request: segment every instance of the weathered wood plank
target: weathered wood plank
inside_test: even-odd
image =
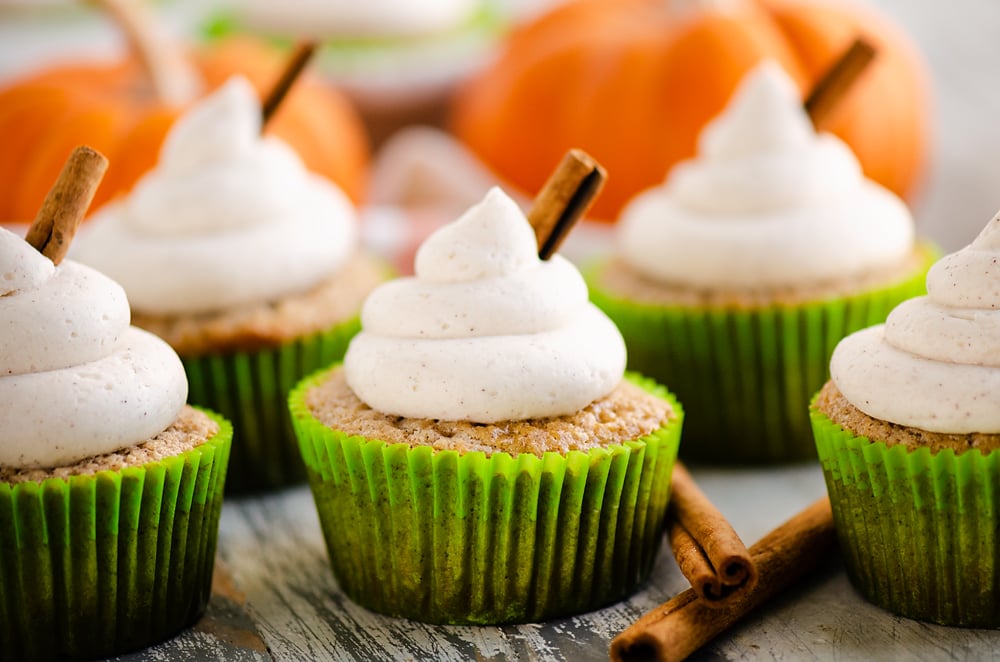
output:
[[[180,660],[225,660],[235,662],[271,662],[271,657],[252,620],[245,609],[246,601],[245,595],[235,587],[227,567],[222,563],[217,562],[213,578],[213,593],[204,616],[192,627],[170,640],[146,650],[116,658],[122,662],[170,662]]]

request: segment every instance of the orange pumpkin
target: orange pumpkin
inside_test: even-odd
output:
[[[671,165],[695,154],[696,138],[703,126],[722,109],[741,77],[763,58],[773,58],[807,91],[857,35],[863,35],[879,50],[875,60],[822,126],[845,140],[855,151],[867,175],[903,196],[912,192],[926,159],[929,119],[923,66],[903,36],[876,17],[852,5],[779,0],[580,0],[560,7],[512,34],[498,59],[458,92],[450,121],[455,134],[510,183],[530,193],[538,190],[561,155],[571,146],[586,149],[608,169],[609,179],[592,212],[599,218],[613,219],[627,200],[640,191],[661,182]]]
[[[96,195],[91,210],[127,190],[156,163],[161,142],[183,108],[165,105],[154,95],[145,72],[134,57],[120,63],[64,66],[50,69],[17,82],[0,91],[0,211],[0,220],[23,221],[32,219],[67,156],[76,145],[87,144],[109,156],[110,168]],[[357,202],[364,188],[370,149],[359,117],[344,96],[317,81],[305,77],[298,81],[267,126],[266,133],[282,137],[298,151],[308,168],[333,180]],[[255,40],[235,37],[194,53],[192,59],[202,76],[206,92],[219,86],[234,73],[244,74],[263,94],[279,75],[285,62],[281,53]]]

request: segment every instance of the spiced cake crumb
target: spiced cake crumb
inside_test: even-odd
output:
[[[134,446],[115,452],[82,460],[76,464],[46,469],[22,469],[0,466],[0,483],[15,484],[32,481],[40,483],[49,478],[68,478],[79,475],[93,475],[104,470],[117,471],[125,467],[138,466],[181,454],[199,446],[219,432],[219,425],[205,413],[186,405],[176,420],[164,431]]]
[[[821,390],[817,397],[815,407],[832,421],[856,435],[865,437],[872,441],[884,441],[887,446],[904,445],[913,450],[926,447],[935,453],[951,448],[957,454],[975,449],[985,454],[1000,447],[1000,434],[975,433],[957,434],[934,432],[890,422],[872,417],[855,407],[837,388],[833,381],[829,380]]]
[[[513,456],[523,453],[542,455],[546,452],[566,453],[573,450],[583,451],[639,439],[663,427],[675,414],[668,402],[625,380],[611,393],[573,414],[564,416],[487,424],[385,415],[370,408],[355,395],[347,383],[342,368],[337,368],[324,381],[307,392],[304,400],[312,414],[324,425],[351,435],[380,440],[388,444],[405,443],[411,446],[429,446],[438,450],[479,451],[489,454],[505,451]]]

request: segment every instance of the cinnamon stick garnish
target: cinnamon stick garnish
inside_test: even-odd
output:
[[[684,576],[689,580],[694,591],[708,606],[722,607],[738,598],[740,593],[752,589],[757,580],[757,570],[746,547],[732,526],[700,489],[682,464],[678,463],[674,467],[668,516],[668,536],[674,556]]]
[[[582,217],[602,188],[606,179],[606,171],[591,157],[580,149],[570,149],[538,194],[527,217],[536,234],[540,259],[547,260],[556,252],[574,224]]]
[[[646,614],[612,641],[610,651],[611,659],[617,662],[640,660],[680,661],[690,655],[766,601],[816,568],[835,544],[835,533],[829,499],[822,498],[768,534],[750,548],[751,555],[759,573],[759,580],[753,589],[741,594],[739,599],[720,609],[711,607],[690,588]]]
[[[108,166],[108,160],[101,154],[88,146],[80,146],[74,150],[64,165],[60,174],[48,193],[26,235],[26,241],[58,265],[66,255],[73,237],[89,206]]]
[[[166,104],[178,106],[187,104],[197,95],[201,87],[201,81],[195,69],[188,59],[186,53],[163,32],[146,4],[137,0],[87,0],[93,5],[102,10],[119,28],[127,41],[129,49],[140,63],[157,99]]]
[[[304,41],[297,45],[280,76],[262,102],[262,128],[269,122],[315,53],[317,46],[315,41]]]
[[[821,126],[846,92],[851,88],[859,76],[876,56],[876,48],[859,36],[843,54],[826,72],[813,87],[803,104],[815,127]]]

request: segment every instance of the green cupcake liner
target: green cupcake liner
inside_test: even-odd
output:
[[[747,309],[674,307],[629,302],[599,287],[602,264],[586,272],[592,300],[618,325],[628,347],[628,368],[669,386],[686,407],[685,440],[680,457],[691,461],[718,464],[756,464],[816,459],[808,415],[808,401],[828,377],[828,362],[838,341],[852,332],[884,321],[889,312],[900,302],[925,293],[925,274],[937,253],[927,248],[924,267],[902,282],[860,294],[798,305]]]
[[[209,598],[225,478],[232,436],[230,423],[209,412],[221,429],[215,436],[195,449],[163,460],[121,470],[14,484],[0,484],[0,658],[12,660],[89,659],[133,651],[169,637],[201,617]]]
[[[300,379],[343,358],[350,340],[360,329],[360,319],[355,317],[323,332],[296,339],[277,347],[250,352],[238,352],[182,358],[189,382],[189,402],[219,412],[233,422],[235,433],[227,489],[230,494],[250,493],[271,490],[305,481],[306,476],[287,409],[287,396]]]
[[[625,444],[583,452],[528,454],[495,453],[443,451],[348,436],[325,426],[312,416],[304,401],[306,392],[326,378],[328,371],[305,380],[291,393],[290,406],[334,573],[345,593],[358,603],[378,612],[433,623],[484,624],[537,621],[591,610],[626,597],[648,577],[661,541],[673,467],[680,438],[683,413],[673,396],[652,381],[633,376],[629,379],[673,405],[678,417],[653,434]]]
[[[902,445],[891,446],[852,434],[814,408],[810,412],[816,444],[831,501],[836,528],[851,581],[869,601],[895,613],[915,619],[956,626],[1000,628],[1000,511],[1000,450],[984,454],[975,449],[957,455],[950,449],[933,454],[928,448],[912,450]]]

